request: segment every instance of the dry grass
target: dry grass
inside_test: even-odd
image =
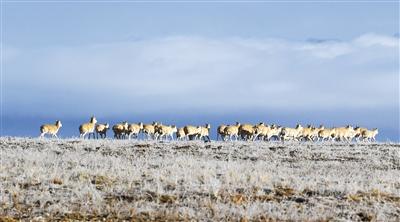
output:
[[[14,138],[0,138],[1,159],[0,172],[0,221],[29,220],[97,220],[101,219],[118,220],[155,220],[185,221],[192,220],[280,221],[334,221],[341,220],[364,221],[400,221],[400,144],[390,144],[273,143],[255,142],[213,142],[209,144],[193,142],[115,141],[111,140],[85,141],[72,139],[58,140]]]

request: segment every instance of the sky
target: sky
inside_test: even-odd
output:
[[[291,126],[297,124],[323,124],[329,127],[351,124],[380,129],[379,140],[399,141],[399,2],[282,2],[216,2],[147,2],[28,2],[7,1],[3,3],[2,14],[2,135],[23,136],[37,136],[40,125],[60,119],[64,123],[60,134],[65,137],[76,136],[79,124],[88,120],[91,115],[96,115],[100,122],[114,123],[126,120],[130,122],[150,122],[154,120],[176,125],[212,123],[213,127],[221,123],[231,124],[237,121],[253,123],[263,122]]]

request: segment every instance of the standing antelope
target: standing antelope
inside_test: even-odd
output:
[[[224,130],[226,127],[226,125],[220,125],[219,127],[218,125],[217,132],[217,142],[220,136],[223,141],[225,138]]]
[[[95,126],[97,122],[96,118],[93,115],[90,120],[90,122],[80,125],[79,130],[80,134],[80,138],[84,138],[87,133],[88,135],[88,139],[90,139],[90,135],[92,134],[94,139],[95,137]]]
[[[224,130],[224,135],[228,137],[231,142],[233,137],[237,140],[238,140],[239,134],[239,127],[242,125],[238,122],[237,121],[236,125],[230,126],[226,126]]]
[[[379,133],[377,128],[376,128],[372,130],[368,130],[362,131],[362,135],[361,135],[364,141],[365,141],[365,140],[370,142],[375,141],[376,141],[376,138],[375,138],[378,133]]]
[[[169,126],[165,125],[159,125],[161,126],[157,127],[157,139],[158,137],[161,141],[165,136],[165,141],[166,139],[167,141],[169,136],[172,141],[173,139],[173,134],[177,132],[177,127],[174,125]]]
[[[147,124],[143,125],[143,130],[142,130],[145,135],[146,133],[146,136],[147,140],[151,138],[151,139],[155,139],[155,135],[156,133],[155,129],[158,124],[157,122],[153,122],[152,124]]]
[[[183,126],[182,128],[178,128],[176,134],[177,140],[184,140],[186,137],[185,132]]]
[[[44,137],[45,134],[49,134],[53,136],[51,137],[55,137],[58,138],[57,134],[59,130],[62,126],[62,125],[61,121],[58,120],[54,123],[56,124],[45,124],[40,127],[40,131],[41,133],[39,137],[41,138]]]
[[[115,124],[117,125],[114,125],[112,129],[114,133],[114,138],[117,139],[123,139],[128,129],[128,122],[124,121],[126,122]]]
[[[132,135],[136,138],[138,138],[138,136],[140,132],[143,128],[143,123],[139,122],[141,123],[135,124],[129,124],[127,129],[126,132],[127,136],[128,134],[128,139],[130,140],[132,136]]]
[[[107,123],[105,124],[98,124],[95,126],[96,136],[97,140],[100,134],[100,138],[106,138],[107,136],[107,131],[109,128],[109,124]]]
[[[186,138],[189,140],[197,139],[197,138],[200,134],[200,128],[195,126],[189,125],[183,127]]]
[[[211,142],[211,140],[209,136],[210,131],[211,127],[211,125],[209,124],[205,124],[205,126],[199,126],[198,128],[198,132],[199,132],[198,136],[200,140],[203,139],[204,139],[205,142]]]

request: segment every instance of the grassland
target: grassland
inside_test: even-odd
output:
[[[101,219],[118,220],[197,220],[276,221],[400,221],[400,145],[387,143],[361,144],[332,143],[228,142],[175,142],[92,140],[65,139],[61,140],[14,138],[2,137],[0,141],[0,220],[97,220]]]

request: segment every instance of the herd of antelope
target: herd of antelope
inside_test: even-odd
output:
[[[274,124],[270,125],[260,123],[255,125],[247,124],[241,124],[237,122],[235,125],[220,125],[217,129],[217,141],[220,137],[223,141],[242,140],[257,140],[268,141],[272,140],[285,141],[291,140],[298,141],[356,141],[374,141],[378,132],[377,128],[370,130],[366,128],[358,127],[353,128],[349,125],[344,127],[326,128],[324,126],[314,127],[310,125],[303,127],[299,124],[294,128],[278,126]],[[206,124],[203,126],[194,126],[188,125],[178,129],[175,125],[165,125],[155,122],[151,124],[136,123],[130,124],[126,122],[116,124],[112,128],[115,139],[126,139],[137,138],[141,132],[147,139],[162,140],[174,139],[174,133],[177,140],[199,140],[210,141],[210,134],[211,124]],[[79,126],[80,139],[88,135],[89,140],[91,135],[95,138],[107,138],[107,132],[110,128],[109,124],[99,124],[95,117],[91,117],[90,121]],[[57,120],[54,124],[45,124],[40,127],[40,137],[44,137],[47,133],[57,138],[57,133],[62,126],[61,121]]]

